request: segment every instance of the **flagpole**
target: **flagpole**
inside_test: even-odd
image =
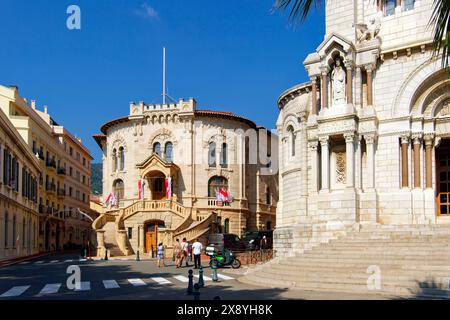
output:
[[[163,95],[162,93],[163,99],[163,105],[166,104],[166,49],[167,48],[163,47]]]

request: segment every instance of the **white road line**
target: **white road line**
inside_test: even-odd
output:
[[[141,279],[128,279],[128,282],[132,284],[134,286],[144,286],[147,284]]]
[[[30,262],[31,261],[27,261],[19,263],[21,265],[29,264]]]
[[[48,263],[56,263],[60,261],[58,260],[53,260]]]
[[[204,275],[203,277],[204,281],[212,281],[212,278],[209,277]],[[194,275],[194,277],[199,278],[199,275]]]
[[[71,259],[63,261],[66,263],[71,262],[73,262],[73,260]]]
[[[181,275],[177,275],[177,276],[172,277],[182,282],[187,283],[189,282],[189,278]]]
[[[87,259],[81,259],[78,261],[82,262],[87,261]]]
[[[39,261],[35,262],[35,264],[41,264],[45,262],[43,261]]]
[[[232,280],[235,278],[226,275],[220,274],[218,274],[218,278],[225,280]]]
[[[81,282],[80,285],[80,287],[75,289],[74,291],[89,291],[91,290],[90,283],[91,282]]]
[[[118,285],[117,281],[113,280],[103,280],[103,282],[105,289],[111,289],[120,288],[119,283]]]
[[[151,279],[159,284],[171,284],[172,282],[164,278],[160,277],[152,277]]]
[[[61,283],[57,283],[53,284],[49,284],[45,285],[43,289],[41,290],[39,294],[41,295],[46,294],[53,294],[58,292],[61,286]]]
[[[29,287],[30,289],[30,285],[26,285],[28,286],[17,286],[13,287],[9,290],[1,295],[0,298],[11,297],[16,297],[22,295]]]

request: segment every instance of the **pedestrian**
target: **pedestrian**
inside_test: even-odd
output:
[[[176,267],[179,268],[181,264],[180,262],[181,256],[181,246],[179,240],[180,239],[176,239],[176,241],[174,247],[174,255],[176,263]]]
[[[157,264],[158,268],[161,267],[161,261],[163,265],[165,268],[166,266],[166,265],[164,261],[164,253],[165,249],[164,248],[163,243],[160,243],[157,248],[157,258],[158,256]]]
[[[192,256],[192,246],[190,243],[188,246],[188,261],[191,262],[192,262],[193,257]]]
[[[187,267],[189,267],[188,260],[187,262],[188,250],[188,244],[186,240],[186,238],[183,238],[181,245],[181,252],[179,266],[180,268],[182,264],[184,259],[185,259],[186,268]]]
[[[266,252],[268,248],[268,242],[266,236],[264,235],[260,242],[261,257],[264,262],[266,258]]]
[[[196,240],[192,246],[192,250],[193,252],[195,269],[197,269],[201,267],[201,259],[202,245],[200,241],[199,243],[199,239],[196,239]]]

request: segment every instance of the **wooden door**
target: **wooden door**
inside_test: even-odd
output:
[[[151,249],[156,250],[157,246],[157,239],[158,225],[156,224],[147,224],[146,226],[145,239],[146,252],[151,254]]]
[[[450,215],[450,151],[446,148],[442,151],[440,147],[437,157],[437,177],[438,181],[437,186],[437,211],[438,215]]]

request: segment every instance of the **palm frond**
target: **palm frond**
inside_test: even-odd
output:
[[[290,8],[289,19],[290,23],[293,24],[302,23],[307,17],[313,4],[316,8],[320,3],[321,5],[322,0],[277,0],[273,6],[273,10],[276,11],[282,10],[284,11]]]
[[[433,56],[436,57],[442,53],[442,66],[445,68],[449,66],[450,42],[450,0],[434,0],[432,16],[430,21],[434,26],[434,38],[433,42],[434,50]]]

